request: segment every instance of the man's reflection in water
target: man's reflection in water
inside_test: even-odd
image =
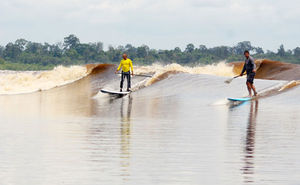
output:
[[[121,177],[122,175],[124,181],[127,181],[129,176],[130,176],[129,172],[130,162],[130,142],[131,126],[130,119],[131,115],[132,103],[132,98],[129,94],[128,98],[122,98],[121,106],[120,110],[121,120],[121,146]]]
[[[252,183],[254,182],[253,178],[254,170],[254,162],[255,142],[256,123],[256,119],[258,110],[258,101],[256,100],[255,102],[251,101],[251,103],[248,121],[247,133],[246,138],[245,153],[244,160],[245,164],[243,168],[242,169],[246,183]]]

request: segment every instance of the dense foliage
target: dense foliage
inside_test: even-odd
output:
[[[126,52],[136,65],[150,64],[154,62],[169,63],[175,62],[181,64],[189,65],[204,64],[209,64],[221,61],[225,61],[230,62],[243,60],[243,51],[248,50],[253,54],[255,58],[265,58],[293,63],[300,63],[300,47],[298,47],[293,50],[285,50],[283,45],[281,45],[277,52],[267,51],[266,53],[262,48],[252,46],[249,41],[240,42],[236,45],[232,47],[226,46],[220,46],[211,48],[207,48],[204,44],[197,47],[189,43],[183,51],[178,47],[171,50],[161,50],[151,49],[145,45],[139,47],[135,47],[130,44],[123,46],[114,47],[110,46],[106,52],[103,48],[103,43],[99,42],[91,43],[81,43],[79,39],[74,35],[70,35],[65,37],[63,43],[50,44],[46,43],[42,44],[41,43],[31,42],[24,39],[18,39],[13,43],[9,43],[5,46],[0,46],[0,69],[19,70],[33,70],[50,69],[58,65],[72,65],[92,63],[118,63],[121,57],[122,53]]]

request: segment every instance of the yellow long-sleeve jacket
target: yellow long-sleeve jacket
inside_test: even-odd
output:
[[[122,71],[125,72],[129,72],[131,68],[131,71],[133,71],[133,67],[132,62],[131,60],[127,58],[126,60],[122,59],[120,62],[120,64],[117,70],[119,71],[122,67]]]

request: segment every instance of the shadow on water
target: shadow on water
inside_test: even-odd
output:
[[[251,101],[250,109],[249,114],[247,126],[247,130],[245,147],[244,154],[244,167],[241,169],[243,174],[245,183],[254,183],[253,177],[254,175],[254,168],[255,162],[254,164],[255,150],[255,141],[256,125],[256,121],[258,110],[258,102],[257,100],[255,101]]]
[[[131,128],[131,119],[132,101],[133,99],[130,95],[126,98],[122,98],[120,106],[120,114],[121,122],[120,120],[121,138],[121,156],[120,154],[121,162],[121,176],[123,177],[123,181],[127,181],[129,180],[128,178],[130,175],[129,169],[130,165],[130,148]]]

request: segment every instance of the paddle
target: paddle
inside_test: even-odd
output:
[[[134,74],[133,76],[148,77],[153,77],[150,75],[144,75]],[[119,74],[123,74],[121,73],[116,73]]]
[[[224,82],[229,84],[230,83],[236,78],[240,77],[240,75],[236,76],[232,78],[225,81]]]

